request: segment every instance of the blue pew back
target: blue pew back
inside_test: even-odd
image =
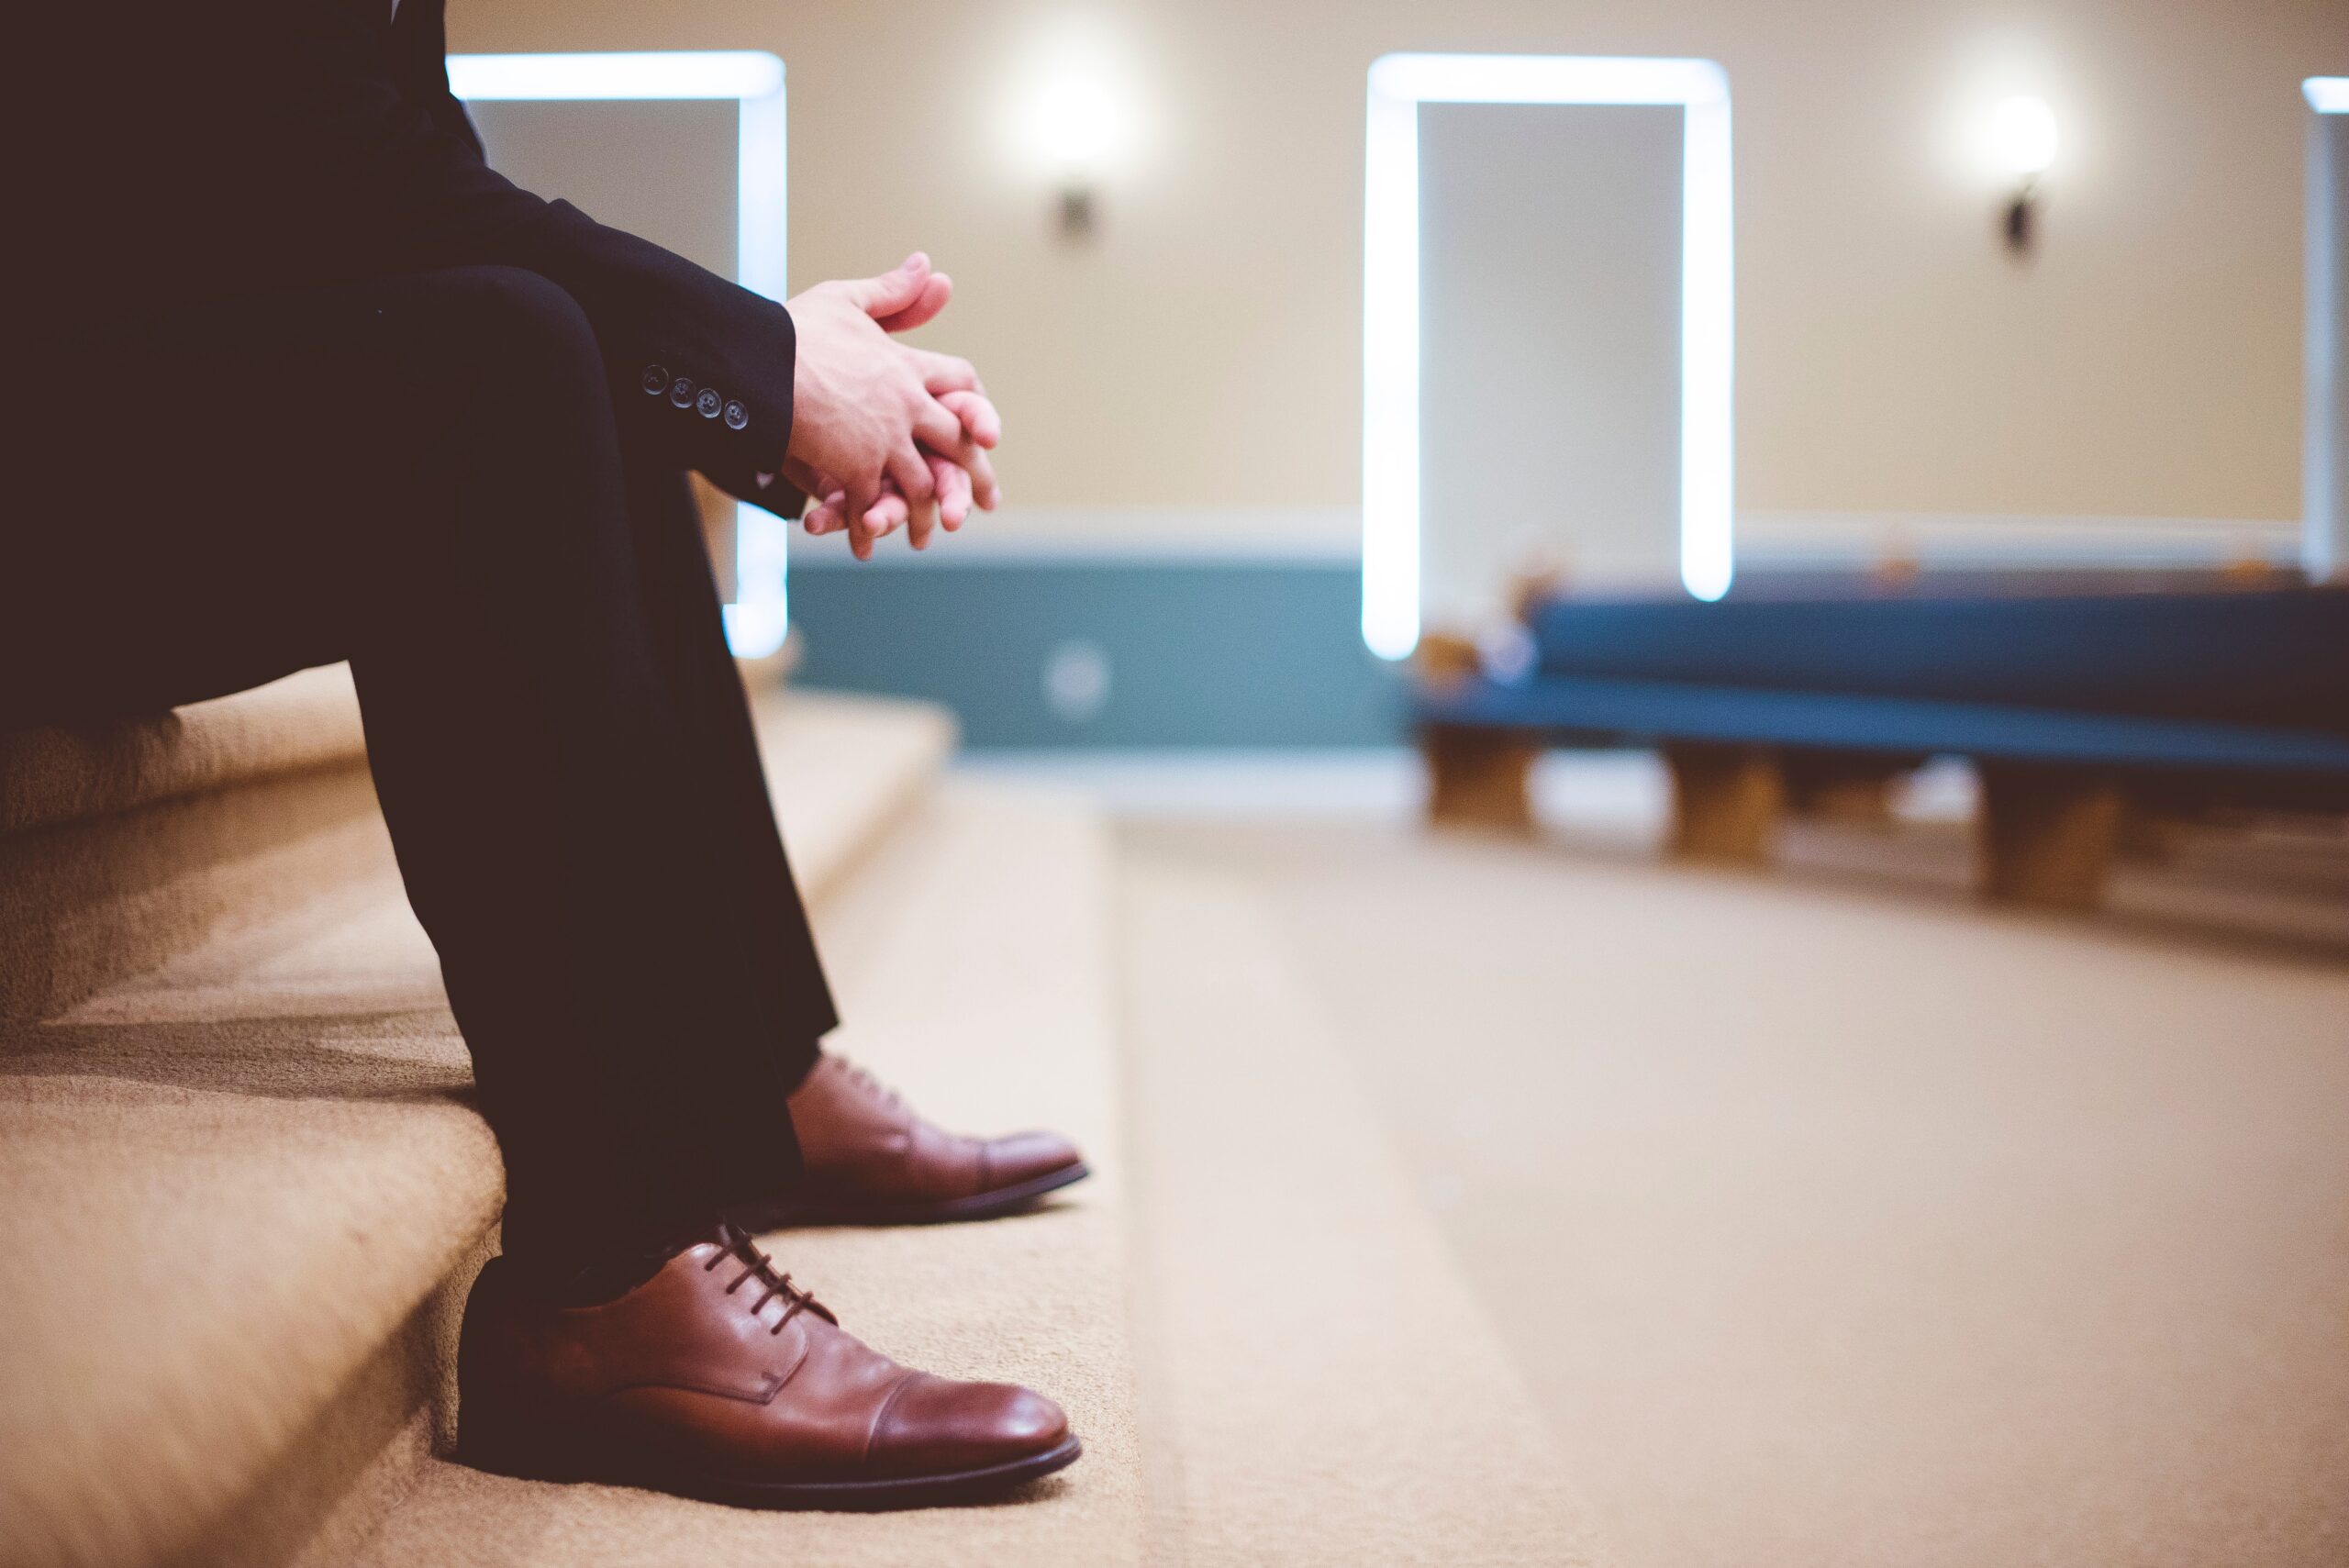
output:
[[[1994,598],[1824,598],[1798,602],[1565,599],[1552,602],[1531,617],[1542,676],[1932,700],[2349,733],[2349,588],[2301,588],[2292,590]]]

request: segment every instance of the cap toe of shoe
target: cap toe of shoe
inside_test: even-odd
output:
[[[989,1187],[997,1188],[1019,1185],[1084,1165],[1083,1156],[1073,1141],[1057,1133],[1034,1129],[989,1140],[985,1146]]]
[[[1055,1402],[1023,1386],[959,1381],[917,1373],[896,1393],[874,1429],[869,1460],[875,1469],[892,1474],[952,1473],[1007,1464],[1051,1451],[1065,1441],[1070,1432],[1066,1415]]]

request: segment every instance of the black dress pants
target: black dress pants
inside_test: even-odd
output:
[[[20,363],[17,503],[0,517],[0,723],[54,722],[157,710],[348,658],[360,693],[371,764],[411,903],[431,938],[508,1171],[507,1250],[557,1264],[786,1187],[798,1167],[785,1102],[836,1018],[774,825],[698,523],[682,475],[636,453],[621,438],[594,331],[573,300],[544,278],[513,269],[469,267],[35,324],[35,363]]]

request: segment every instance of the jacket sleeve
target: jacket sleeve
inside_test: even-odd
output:
[[[255,120],[238,141],[264,151],[263,184],[307,206],[304,241],[326,252],[312,258],[323,270],[406,271],[470,264],[507,264],[537,272],[567,290],[596,331],[623,431],[679,467],[697,469],[730,494],[779,509],[794,497],[781,484],[763,492],[753,475],[779,470],[789,442],[796,341],[786,309],[644,239],[598,224],[565,202],[541,200],[488,168],[435,60],[429,85],[417,82],[419,61],[400,61],[366,13],[341,0],[250,0],[202,11],[250,34],[239,52],[251,74],[229,100]]]

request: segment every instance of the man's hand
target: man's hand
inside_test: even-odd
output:
[[[968,361],[893,343],[888,332],[918,326],[935,317],[951,296],[952,284],[918,252],[897,270],[874,279],[821,283],[788,302],[797,333],[794,420],[789,456],[807,476],[826,482],[809,492],[829,506],[837,491],[839,514],[870,553],[870,539],[890,530],[898,504],[922,543],[941,517],[938,458],[961,472],[982,506],[993,506],[996,484],[978,431],[1000,432]],[[883,508],[884,490],[894,491],[897,503]]]

